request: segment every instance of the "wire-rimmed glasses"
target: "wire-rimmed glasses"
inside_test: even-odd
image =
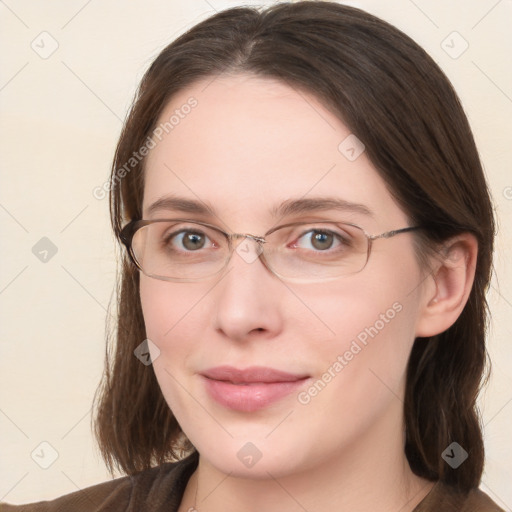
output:
[[[122,230],[120,236],[133,263],[147,276],[161,280],[179,282],[194,282],[214,276],[226,268],[235,250],[246,262],[251,263],[259,257],[267,269],[284,280],[311,282],[328,280],[360,272],[367,265],[373,240],[391,238],[398,234],[420,229],[417,225],[374,235],[368,234],[364,229],[352,223],[331,221],[294,222],[274,227],[262,237],[249,234],[227,233],[215,225],[195,220],[175,218],[170,219],[136,220],[130,222]]]

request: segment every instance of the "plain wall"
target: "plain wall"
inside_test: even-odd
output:
[[[99,456],[90,429],[91,400],[103,370],[105,312],[114,286],[117,253],[110,230],[107,199],[96,199],[92,191],[105,183],[122,122],[142,74],[159,51],[177,36],[215,11],[242,3],[224,0],[163,0],[123,2],[119,0],[34,2],[12,0],[0,3],[1,64],[0,79],[0,151],[1,173],[0,204],[1,256],[0,279],[0,373],[0,501],[19,503],[49,499],[107,480],[109,475]],[[510,264],[512,205],[512,96],[511,39],[512,1],[364,0],[349,3],[382,17],[407,33],[429,52],[453,82],[469,117],[494,198],[499,224],[494,278],[489,298],[493,318],[488,346],[493,365],[492,379],[480,401],[485,428],[486,466],[481,488],[506,510],[512,510],[512,444],[510,436],[512,421],[512,268]],[[46,470],[40,466],[51,462],[52,448],[59,456]]]

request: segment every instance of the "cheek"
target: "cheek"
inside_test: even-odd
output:
[[[401,396],[407,363],[414,339],[415,321],[418,314],[418,294],[416,288],[420,278],[418,268],[413,260],[401,262],[400,272],[390,259],[387,265],[369,267],[368,272],[338,283],[328,293],[320,288],[309,290],[308,304],[319,312],[322,320],[332,331],[330,337],[317,344],[314,352],[309,352],[310,360],[317,362],[315,366],[317,381],[305,394],[301,403],[312,402],[341,416],[347,411],[358,416],[360,422],[369,422],[388,404]]]
[[[162,348],[173,339],[172,334],[188,323],[191,317],[194,317],[194,325],[196,325],[197,311],[201,307],[200,303],[202,295],[198,285],[187,283],[174,283],[157,280],[141,275],[140,282],[140,297],[144,320],[148,337],[152,336],[164,344]]]
[[[414,318],[417,313],[417,295],[411,292],[418,280],[414,267],[401,269],[400,273],[375,269],[374,273],[360,274],[335,282],[324,284],[310,285],[306,288],[294,288],[294,294],[302,299],[307,308],[295,319],[300,331],[310,333],[314,330],[320,335],[315,338],[326,342],[319,346],[328,348],[336,346],[340,349],[349,348],[350,342],[356,339],[364,346],[366,342],[372,339],[393,337],[397,343],[410,337],[407,333],[413,332]]]
[[[167,332],[172,328],[172,312],[177,306],[176,301],[172,299],[173,295],[166,293],[164,287],[160,283],[141,274],[140,281],[140,294],[141,304],[146,330],[146,334],[148,338],[158,345],[159,349],[163,351],[162,341],[165,337]]]
[[[187,395],[183,394],[180,383],[184,382],[183,374],[188,372],[190,365],[190,359],[201,346],[200,332],[204,332],[200,323],[207,315],[200,315],[201,298],[204,294],[197,285],[186,283],[175,283],[160,281],[141,275],[140,282],[140,296],[147,337],[159,348],[158,356],[152,359],[152,366],[165,399],[171,409],[178,414],[195,416],[197,411],[187,411]]]
[[[147,336],[159,349],[159,357],[153,361],[153,367],[160,384],[172,374],[187,370],[189,359],[201,345],[200,334],[206,326],[202,324],[210,316],[201,314],[202,303],[200,298],[204,295],[196,284],[182,283],[173,283],[155,280],[141,275],[140,286],[140,292],[141,304]]]
[[[307,430],[325,439],[339,439],[341,445],[357,438],[376,425],[383,424],[379,421],[391,410],[399,416],[402,405],[406,366],[413,340],[413,326],[410,320],[411,304],[404,301],[390,303],[386,300],[378,300],[375,295],[364,300],[361,296],[352,297],[344,309],[335,316],[331,316],[331,324],[337,335],[329,341],[320,340],[314,351],[304,351],[307,360],[316,362],[312,366],[315,372],[313,382],[297,398],[300,415]],[[331,421],[325,422],[325,415],[315,414],[315,410],[325,412]]]

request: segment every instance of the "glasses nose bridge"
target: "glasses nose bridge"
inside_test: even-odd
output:
[[[227,234],[228,240],[229,240],[231,245],[233,240],[243,238],[241,239],[249,238],[257,242],[262,244],[267,242],[267,240],[263,237],[258,236],[247,233],[234,233],[230,234]],[[231,248],[233,249],[233,245]]]
[[[248,251],[239,252],[240,255],[246,262],[251,263],[256,259],[260,259],[261,263],[273,274],[273,270],[268,265],[265,255],[264,244],[269,242],[263,237],[246,233],[233,233],[231,234],[225,233],[229,243],[229,250],[227,255],[226,253],[226,266],[232,257],[235,251],[235,244],[232,243],[233,240],[240,239],[244,240],[248,238],[257,243],[258,249],[254,252],[243,255]],[[238,247],[241,247],[242,243],[241,243],[236,246],[236,250],[238,251]]]

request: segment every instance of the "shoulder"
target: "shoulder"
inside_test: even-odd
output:
[[[487,494],[478,488],[474,488],[469,491],[464,493],[442,482],[438,481],[420,504],[415,508],[413,512],[428,512],[442,510],[445,512],[504,512]]]
[[[471,490],[467,496],[463,506],[462,512],[506,512],[502,508],[497,505],[487,494],[480,489],[476,488]]]
[[[12,505],[5,503],[0,503],[0,512],[123,512],[134,511],[141,512],[145,510],[172,512],[178,508],[188,479],[197,465],[197,455],[195,453],[180,461],[172,463],[167,463],[154,467],[131,476],[126,476],[91,486],[49,501],[44,501],[22,505]]]
[[[0,503],[0,512],[63,512],[66,510],[71,510],[79,512],[97,512],[105,510],[113,511],[123,511],[127,510],[133,488],[133,477],[127,476],[116,479],[91,486],[75,492],[70,493],[50,501],[42,501],[35,503],[20,505],[10,505],[6,503]]]

